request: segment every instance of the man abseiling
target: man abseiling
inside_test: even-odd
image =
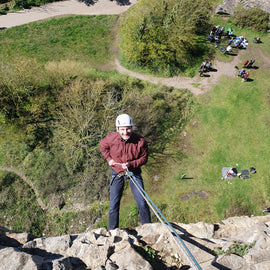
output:
[[[125,179],[128,177],[125,173],[127,170],[132,172],[137,183],[144,189],[143,180],[141,176],[141,166],[147,163],[148,157],[148,147],[147,143],[143,137],[137,134],[132,131],[133,125],[132,118],[127,114],[121,114],[116,119],[116,132],[110,133],[100,141],[100,151],[111,168],[110,197],[109,222],[109,231],[119,227],[119,218],[120,202],[123,192]],[[137,204],[140,216],[141,224],[151,223],[151,217],[148,205],[138,189],[132,181],[128,181],[135,200]]]

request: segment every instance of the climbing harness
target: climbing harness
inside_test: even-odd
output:
[[[159,220],[166,228],[170,235],[172,235],[173,239],[177,245],[186,257],[189,262],[193,268],[194,269],[202,270],[198,263],[189,250],[181,238],[172,226],[167,220],[161,212],[148,195],[145,191],[140,185],[137,181],[133,173],[127,170],[126,174],[136,187],[156,216]],[[165,225],[167,224],[168,226]],[[176,237],[173,236],[175,235]]]

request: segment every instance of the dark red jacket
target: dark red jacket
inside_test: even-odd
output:
[[[141,172],[140,166],[144,165],[147,161],[148,157],[148,146],[144,138],[136,133],[132,133],[130,137],[127,141],[123,140],[118,132],[114,132],[109,134],[104,138],[100,141],[100,149],[102,154],[108,163],[112,159],[118,163],[124,163],[128,162],[130,165],[129,170],[136,174]],[[117,173],[124,173],[123,169],[122,169],[121,165],[116,165],[111,168]]]

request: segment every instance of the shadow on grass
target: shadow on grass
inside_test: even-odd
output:
[[[228,55],[234,56],[238,56],[238,54],[236,53],[229,53]]]

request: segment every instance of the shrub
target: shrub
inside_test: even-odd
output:
[[[7,13],[7,11],[2,9],[1,11],[0,9],[0,15],[6,15]]]
[[[246,27],[262,32],[266,32],[269,28],[269,14],[258,7],[256,8],[251,8],[247,9],[241,8],[237,8],[233,16],[233,23],[239,27],[241,28]]]
[[[31,9],[31,7],[34,7],[44,5],[48,3],[60,1],[62,0],[15,0],[15,3],[14,8],[17,9]]]
[[[180,0],[169,0],[163,1],[155,0],[153,1],[141,1],[131,10],[127,13],[122,22],[120,32],[122,36],[121,50],[124,56],[127,61],[132,64],[149,70],[153,72],[163,73],[170,76],[179,73],[180,70],[196,62],[197,56],[201,56],[207,49],[204,35],[209,27],[208,0],[190,0],[186,1]]]

